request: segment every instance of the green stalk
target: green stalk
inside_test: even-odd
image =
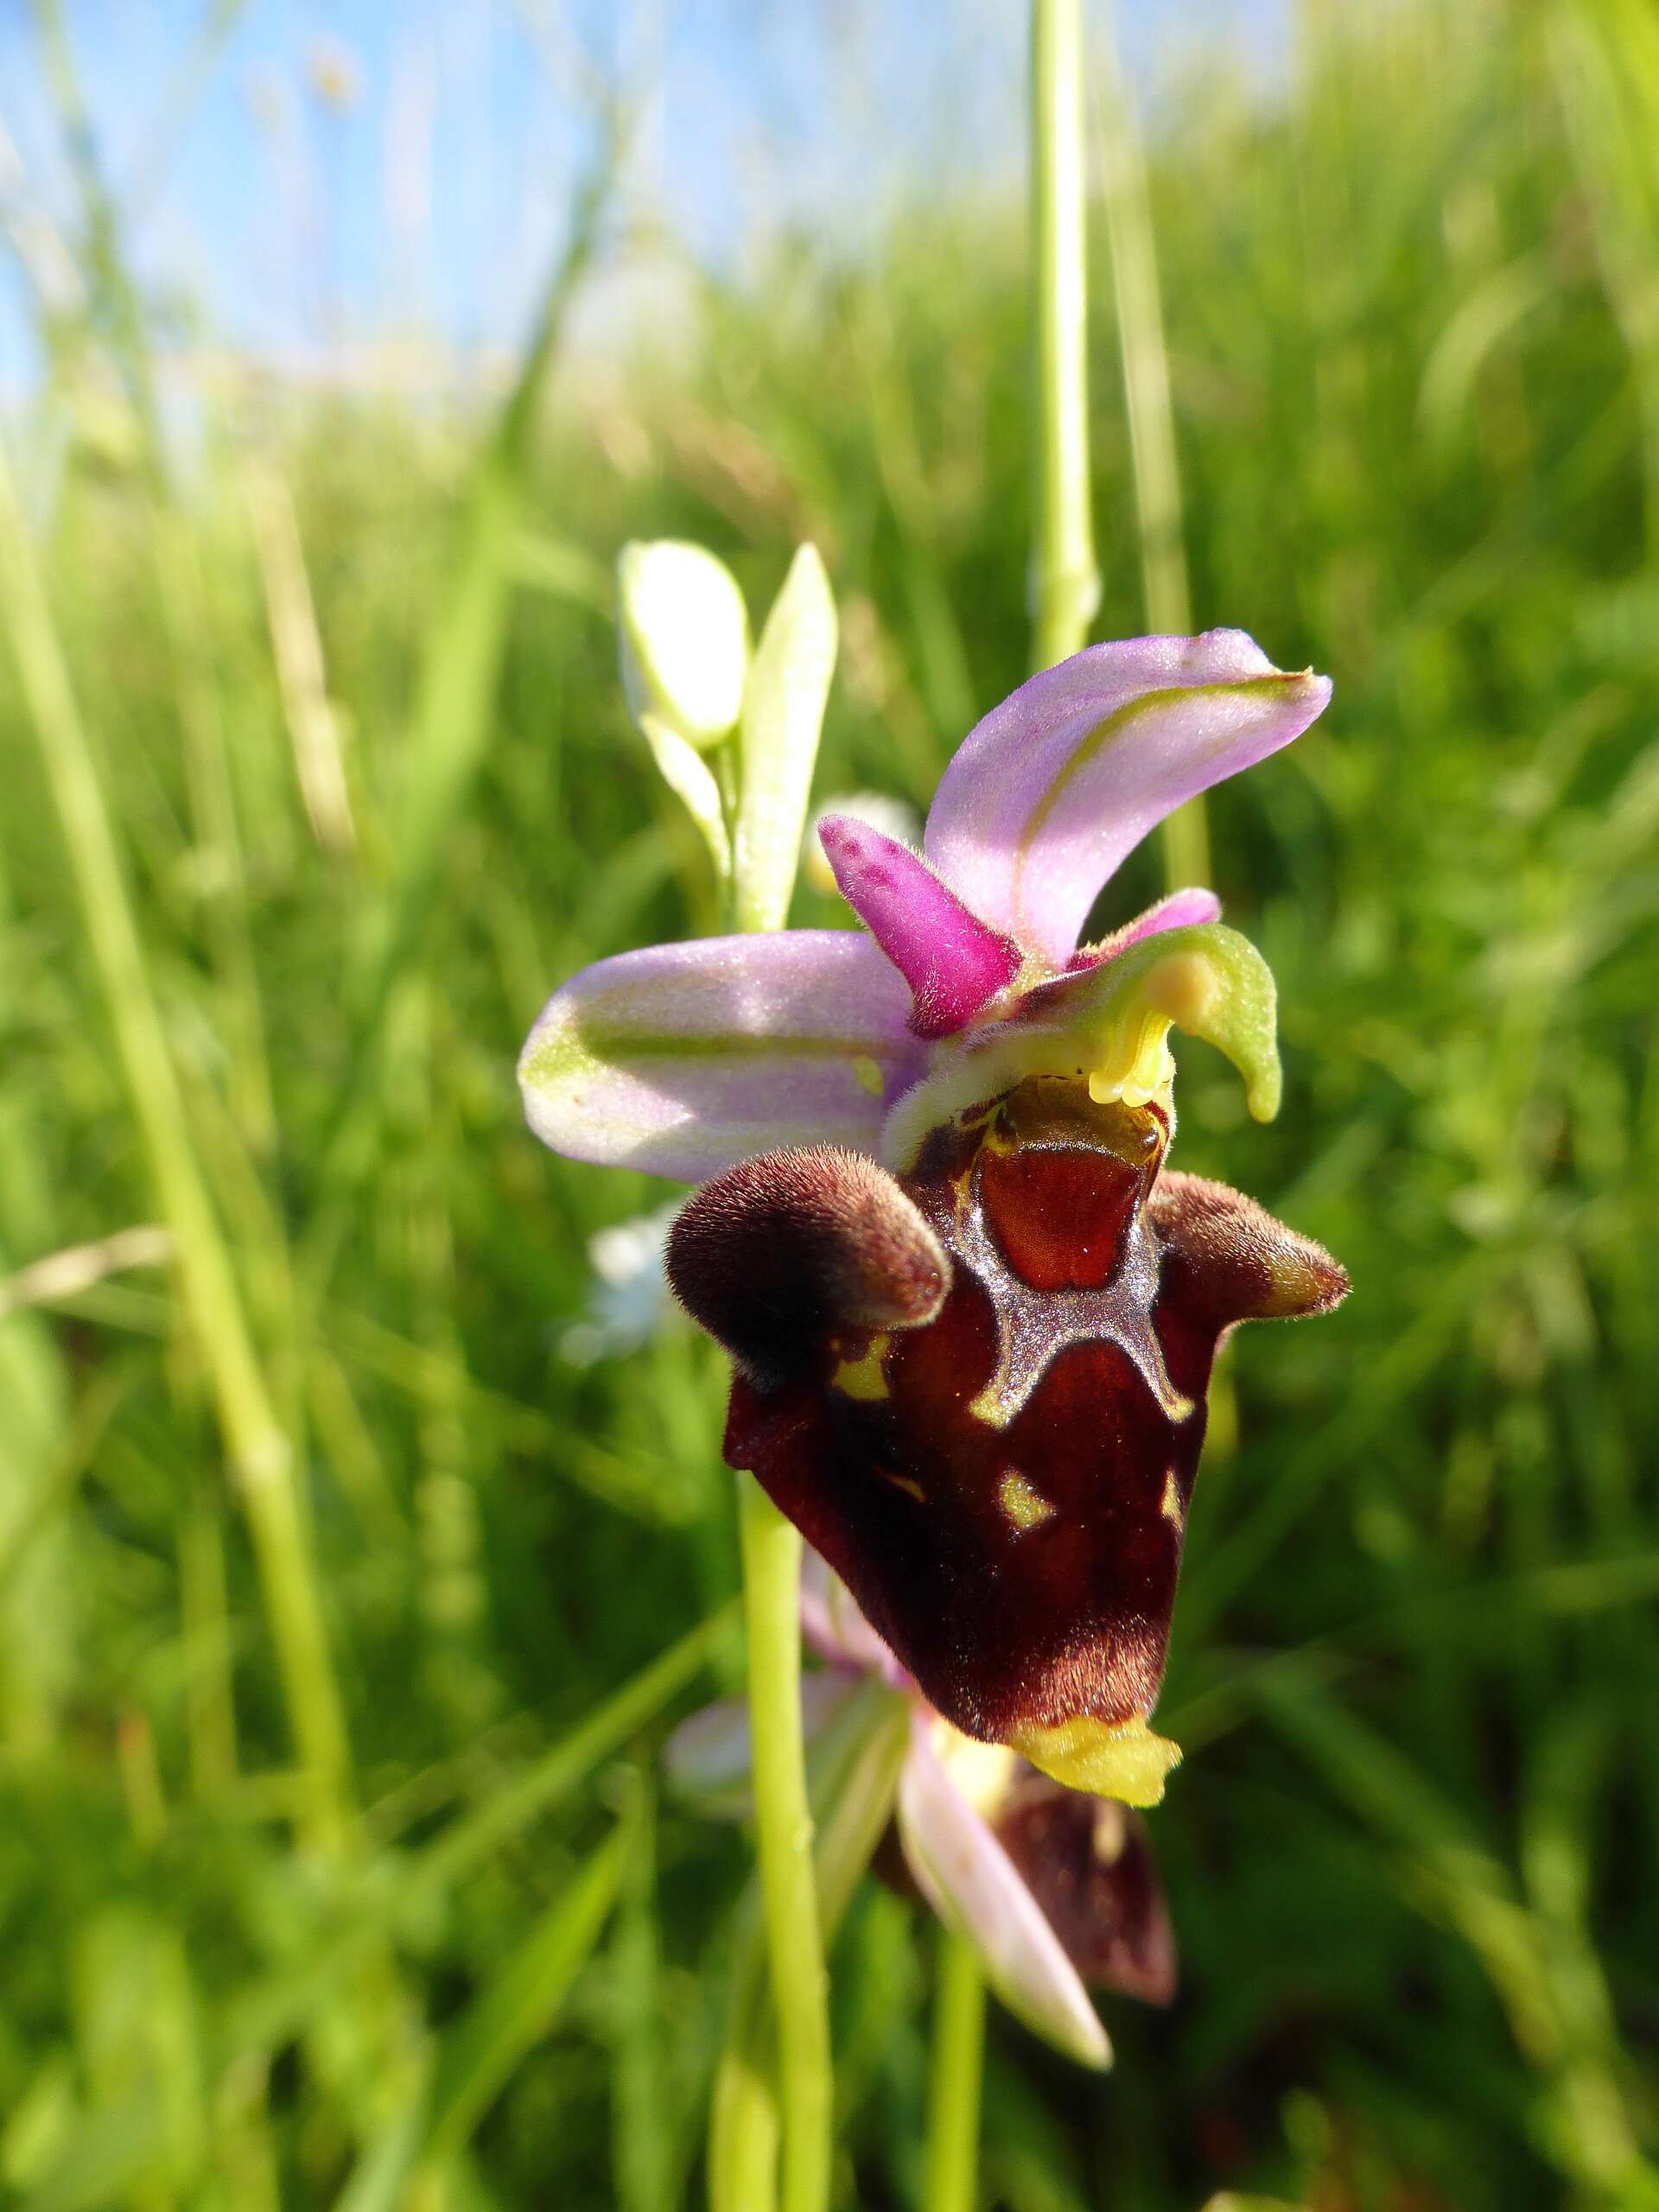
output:
[[[830,2199],[833,2088],[827,1976],[813,1859],[814,1824],[807,1789],[800,1704],[799,1578],[803,1548],[802,1537],[752,1478],[741,1478],[740,1522],[747,1634],[747,1677],[757,1841],[778,2046],[783,2212],[826,2212]]]
[[[772,2145],[781,2134],[781,2212],[828,2212],[832,2167],[833,2071],[823,1925],[813,1865],[814,1825],[805,1764],[801,1710],[799,1593],[803,1539],[751,1477],[739,1476],[739,1524],[743,1575],[756,1839],[778,2052],[776,2116],[759,2073],[747,2069],[741,2105],[747,2126],[739,2155],[745,2180],[744,2212],[765,2212],[773,2199]],[[741,830],[748,786],[750,724],[757,684],[764,683],[766,726],[771,742],[799,747],[805,737],[799,700],[791,702],[790,682],[802,683],[802,670],[786,665],[801,642],[778,629],[803,566],[798,556],[765,629],[749,675],[734,832],[733,923],[741,931],[783,925],[789,903],[798,830],[789,846],[788,881],[776,880],[776,856],[765,837],[745,839]],[[805,696],[816,692],[826,640],[817,636]],[[810,591],[806,606],[792,601],[798,619],[811,625]],[[832,616],[826,645],[830,664],[834,655]],[[815,752],[818,732],[815,721],[809,735]]]
[[[960,1931],[942,1930],[935,2013],[923,2204],[925,2212],[973,2212],[976,2205],[986,1996],[984,1977],[976,1953]]]
[[[1087,309],[1080,0],[1034,0],[1032,12],[1030,189],[1034,393],[1037,423],[1033,576],[1033,666],[1041,670],[1079,650],[1101,597],[1090,516],[1086,353]]]
[[[731,2019],[714,2086],[709,2139],[709,2212],[761,2212],[775,2201],[779,2112],[772,2083],[772,2031],[764,1929],[752,1897],[741,1917]],[[889,1823],[909,1732],[908,1705],[872,1678],[864,1683],[817,1749],[817,1802],[823,1812],[813,1847],[814,1876],[820,1919],[826,1940],[832,1940],[849,1905],[854,1891]]]
[[[173,1244],[184,1304],[211,1381],[223,1435],[247,1513],[290,1720],[308,1778],[309,1829],[315,1841],[338,1841],[345,1819],[349,1750],[289,1447],[253,1348],[224,1235],[191,1151],[184,1104],[137,934],[115,838],[24,519],[3,455],[0,454],[0,598],[129,1092]]]
[[[1192,628],[1191,594],[1184,543],[1181,493],[1159,276],[1144,166],[1109,25],[1099,51],[1107,86],[1102,176],[1129,437],[1146,621],[1152,632],[1186,636]],[[1210,861],[1205,810],[1200,795],[1167,817],[1160,830],[1167,888],[1208,883]]]

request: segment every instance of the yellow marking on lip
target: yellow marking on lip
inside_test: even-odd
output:
[[[1005,1516],[1022,1533],[1038,1526],[1053,1516],[1056,1510],[1019,1469],[1010,1468],[1002,1475],[998,1490],[998,1502]]]
[[[1007,1426],[1016,1408],[1012,1405],[1007,1391],[1000,1379],[994,1376],[969,1404],[966,1409],[969,1417],[989,1427],[1001,1428]]]
[[[868,1052],[861,1052],[852,1058],[851,1067],[855,1079],[864,1090],[875,1098],[881,1098],[883,1089],[883,1081],[880,1065]]]
[[[1175,1472],[1172,1468],[1166,1472],[1166,1482],[1160,1503],[1160,1511],[1163,1516],[1172,1523],[1178,1534],[1182,1531],[1184,1525],[1184,1510]]]
[[[856,1359],[841,1359],[830,1377],[830,1387],[859,1402],[880,1402],[890,1396],[890,1389],[881,1365],[891,1340],[887,1332],[873,1335],[864,1353]]]

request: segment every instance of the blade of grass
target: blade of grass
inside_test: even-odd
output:
[[[524,2058],[550,2031],[577,1974],[595,1948],[616,1899],[623,1869],[624,1830],[620,1827],[588,1858],[580,1871],[515,1945],[504,1964],[438,2044],[429,2084],[421,2089],[372,2147],[337,2201],[336,2212],[395,2212],[419,2168],[431,2168],[434,2179],[461,2151]]]
[[[1637,2207],[1659,2203],[1659,2172],[1643,2157],[1621,2086],[1610,2063],[1604,1989],[1599,1963],[1593,1964],[1587,2006],[1586,1968],[1593,1955],[1571,1914],[1556,1913],[1554,1935],[1519,1896],[1513,1878],[1459,1808],[1452,1806],[1407,1756],[1359,1722],[1325,1687],[1289,1670],[1258,1677],[1257,1690],[1266,1713],[1374,1829],[1405,1854],[1409,1888],[1420,1907],[1452,1927],[1475,1951],[1509,2014],[1517,2046],[1551,2088],[1554,2123],[1547,2133],[1558,2162],[1580,2183],[1618,2191],[1617,2202]],[[1559,1733],[1554,1757],[1541,1763],[1532,1831],[1533,1870],[1559,1905],[1559,1883],[1552,1892],[1548,1819],[1537,1816],[1563,1784]]]
[[[417,945],[446,837],[453,831],[486,749],[529,504],[528,464],[539,405],[570,308],[594,257],[620,154],[620,130],[613,118],[597,157],[576,196],[569,236],[543,289],[537,318],[512,391],[474,468],[449,594],[426,655],[386,827],[391,876],[356,952],[353,994],[358,1009],[351,1080],[326,1145],[323,1181],[333,1192],[310,1240],[320,1274],[326,1274],[352,1209],[352,1192],[373,1155],[380,1120],[381,1047],[390,997]]]
[[[422,2155],[437,2162],[451,2155],[466,2141],[521,2060],[549,2031],[576,1974],[594,1948],[614,1904],[622,1874],[624,1833],[620,1827],[588,1859],[575,1879],[521,1938],[499,1973],[444,2039],[435,2070]]]
[[[613,2162],[617,2212],[671,2212],[672,2189],[669,2164],[672,2148],[666,2117],[662,1950],[657,1892],[657,1810],[650,1768],[639,1760],[628,1772],[622,1827],[626,1839],[620,1898],[610,1956],[615,2031],[613,2066]]]
[[[119,853],[8,464],[0,454],[0,601],[74,881],[81,918],[174,1252],[183,1300],[213,1384],[222,1430],[254,1541],[289,1719],[311,1785],[309,1827],[320,1841],[340,1840],[349,1787],[349,1749],[290,1449],[248,1330],[242,1295],[218,1219],[191,1150],[186,1111],[130,901]]]
[[[597,1708],[523,1773],[512,1777],[472,1814],[427,1847],[411,1878],[415,1897],[440,1896],[581,1782],[604,1758],[614,1753],[701,1671],[735,1626],[735,1600],[697,1625]]]

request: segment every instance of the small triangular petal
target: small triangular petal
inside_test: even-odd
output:
[[[911,1026],[918,1036],[935,1039],[959,1030],[1020,973],[1023,957],[1014,942],[980,921],[918,856],[900,842],[867,823],[845,816],[829,816],[819,823],[819,839],[842,893],[912,988],[915,1002]]]
[[[1104,964],[1147,937],[1179,928],[1207,925],[1219,920],[1222,910],[1220,899],[1208,889],[1188,887],[1172,893],[1103,940],[1080,950],[1071,964],[1077,969]]]

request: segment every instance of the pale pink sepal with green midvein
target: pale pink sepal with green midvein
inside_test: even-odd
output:
[[[924,847],[928,862],[982,919],[1058,968],[1069,961],[1097,892],[1126,855],[1157,823],[1185,801],[1288,744],[1319,715],[1331,695],[1327,678],[1277,671],[1243,632],[1219,629],[1196,638],[1155,637],[1093,646],[1030,679],[976,726],[945,772],[929,816]]]
[[[916,853],[869,824],[845,816],[827,816],[819,823],[819,839],[842,893],[912,988],[915,1002],[910,1025],[918,1036],[931,1039],[958,1031],[1020,972],[1023,959],[1019,945],[978,918]]]
[[[938,1722],[920,1713],[912,1717],[911,1746],[901,1771],[897,1811],[899,1838],[907,1866],[930,1904],[945,1923],[963,1931],[981,1957],[988,1980],[1001,2001],[1032,2029],[1083,2064],[1103,2069],[1110,2064],[1111,2045],[1077,1969],[1008,1853],[950,1773],[932,1739]],[[989,1752],[991,1747],[971,1745],[972,1752]]]
[[[910,988],[871,938],[849,931],[804,931],[705,939],[626,953],[583,969],[549,1001],[525,1044],[518,1071],[528,1122],[541,1140],[570,1157],[641,1169],[699,1182],[740,1161],[787,1144],[831,1143],[874,1154],[887,1103],[918,1074],[926,1049],[909,1031]]]

